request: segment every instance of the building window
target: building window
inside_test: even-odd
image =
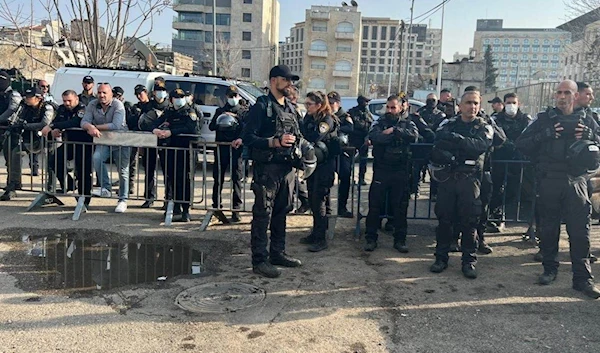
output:
[[[321,78],[313,78],[309,80],[309,82],[308,87],[312,89],[325,89],[325,80]]]
[[[231,15],[229,14],[225,14],[217,13],[216,16],[216,25],[226,26],[230,26],[231,24]],[[213,21],[213,14],[211,13],[205,13],[205,19],[204,23],[212,25]]]
[[[386,54],[386,50],[380,50],[380,56],[385,56]]]
[[[251,59],[251,51],[249,50],[242,50],[242,59]]]
[[[248,32],[244,31],[243,33],[242,31],[242,40],[245,41],[251,41],[251,32]]]
[[[491,39],[487,38],[484,40],[484,44],[487,44],[485,45],[490,44],[490,40]]]
[[[316,40],[311,43],[311,45],[310,50],[319,51],[327,51],[327,45],[325,41],[321,40]]]
[[[362,48],[368,48],[368,43],[366,42],[362,42]]]
[[[385,65],[385,59],[384,58],[380,58],[379,60],[379,64],[381,65]]]
[[[533,52],[535,53],[539,52],[539,46],[534,46],[532,49]]]
[[[517,54],[513,54],[512,57],[512,59],[518,59],[518,55]]]
[[[387,40],[387,26],[382,26],[381,28],[381,32],[380,39],[383,40]]]
[[[340,60],[335,63],[335,67],[334,70],[337,71],[342,71],[347,72],[352,71],[352,66],[351,62],[344,60]]]
[[[497,38],[495,39],[494,40],[494,44],[500,44],[500,40]]]
[[[535,39],[533,43],[535,45],[539,45],[539,40],[537,39]]]
[[[371,44],[371,48],[377,48],[377,43],[376,42],[372,42]]]
[[[336,47],[337,52],[350,52],[352,51],[352,47],[351,44],[342,43],[338,43],[337,48]]]
[[[549,52],[549,48],[547,47],[543,47],[543,51],[544,53],[548,53]]]
[[[519,44],[520,43],[519,39],[514,39],[513,42],[513,44]]]
[[[241,76],[246,78],[250,78],[251,76],[251,69],[249,68],[242,68],[241,71]]]
[[[524,47],[522,48],[522,52],[526,53],[529,52],[529,47],[527,46],[528,47]]]
[[[243,0],[243,3],[246,4],[251,4],[254,2],[251,0]]]
[[[367,50],[362,50],[361,53],[362,56],[367,56]]]
[[[391,26],[390,29],[390,37],[389,37],[391,41],[395,40],[396,36],[396,28],[395,26]]]
[[[522,59],[527,60],[528,60],[528,54],[523,54],[522,57]]]
[[[550,40],[546,39],[543,41],[544,46],[545,45],[549,45],[550,44]]]
[[[336,80],[334,86],[336,90],[349,90],[350,86],[350,84],[348,80]]]
[[[327,32],[327,23],[325,22],[313,22],[312,29],[313,31],[318,32]]]
[[[509,39],[504,39],[503,43],[505,44],[509,44],[509,42],[510,44]]]
[[[370,58],[369,61],[371,64],[375,64],[377,59],[375,58]]]
[[[252,13],[243,13],[243,22],[252,22]]]
[[[377,35],[378,29],[377,31],[377,26],[373,26],[372,29],[372,34],[371,39],[373,40],[377,40]]]
[[[386,48],[386,44],[387,43],[384,42],[380,43],[380,48]]]
[[[363,40],[364,40],[368,39],[369,27],[370,26],[363,26],[363,36],[362,34]]]
[[[354,27],[352,23],[348,22],[342,22],[340,23],[339,23],[336,29],[336,32],[347,33],[354,33]]]
[[[380,73],[384,73],[385,71],[385,67],[383,66],[379,66],[378,68],[378,72]]]
[[[377,55],[377,51],[375,50],[371,50],[370,54],[372,55],[370,56],[376,56]]]
[[[321,70],[325,70],[326,68],[326,61],[323,59],[314,59],[311,63],[311,69]]]
[[[369,72],[375,72],[375,66],[369,66]]]

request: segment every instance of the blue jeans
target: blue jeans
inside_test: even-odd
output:
[[[111,181],[108,172],[108,166],[104,163],[110,159],[110,162],[116,164],[119,172],[119,201],[123,201],[127,200],[129,192],[129,175],[130,153],[130,147],[116,147],[112,146],[96,145],[93,157],[93,162],[95,171],[100,178],[100,183],[101,187],[111,191]]]

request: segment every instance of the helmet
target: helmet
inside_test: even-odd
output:
[[[567,153],[568,172],[570,176],[577,177],[587,174],[592,174],[600,168],[600,147],[595,142],[587,140],[578,140],[569,146]]]
[[[303,175],[303,179],[307,179],[313,174],[316,169],[317,165],[317,157],[315,151],[315,149],[311,143],[304,139],[301,139],[300,145],[302,157],[301,159],[304,173]]]
[[[216,123],[217,129],[220,131],[232,131],[236,130],[239,126],[239,124],[238,120],[234,117],[228,114],[222,114],[217,118]]]
[[[431,157],[430,159],[432,164],[439,165],[449,165],[449,166],[453,165],[456,161],[456,157],[450,152],[446,150],[440,148],[436,146],[435,145],[431,151]]]
[[[341,145],[344,146],[348,146],[349,144],[349,137],[347,134],[343,133],[338,133],[338,139]]]
[[[320,141],[314,144],[315,153],[318,163],[321,163],[327,160],[329,152],[327,146],[324,142]]]

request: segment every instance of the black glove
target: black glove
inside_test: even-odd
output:
[[[16,123],[12,125],[9,126],[9,130],[16,132],[24,130],[25,126],[26,126],[26,122],[21,122],[23,123]]]
[[[583,128],[581,140],[588,140],[593,141],[595,140],[595,136],[592,130],[592,129],[587,126],[586,126]]]

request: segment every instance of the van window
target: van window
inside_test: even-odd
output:
[[[225,102],[225,94],[227,86],[218,84],[183,81],[166,81],[166,87],[169,92],[174,89],[179,88],[183,89],[185,91],[193,92],[194,96],[194,100],[196,104],[219,107],[223,106]]]

